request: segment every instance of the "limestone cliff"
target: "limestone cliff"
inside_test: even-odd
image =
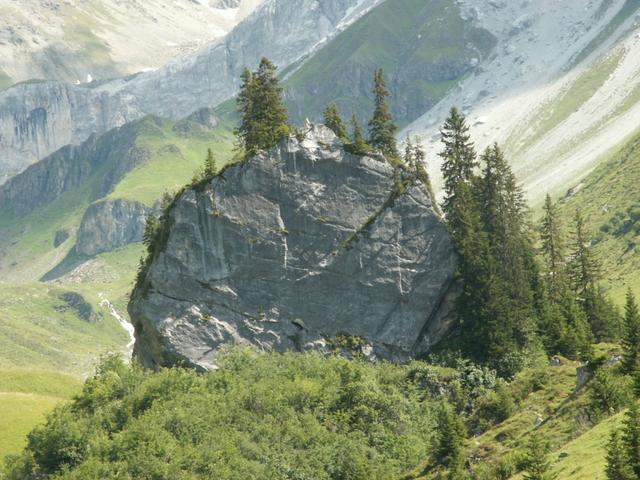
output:
[[[150,114],[173,119],[179,119],[203,107],[217,105],[233,96],[240,82],[240,75],[244,68],[256,66],[262,56],[268,56],[283,69],[308,54],[363,12],[375,5],[380,0],[302,0],[293,2],[289,0],[267,0],[223,39],[208,46],[194,55],[178,58],[157,70],[103,82],[96,82],[76,86],[54,81],[42,82],[37,81],[20,84],[0,93],[0,184],[23,170],[28,166],[66,145],[81,143],[93,133],[99,134]]]
[[[108,252],[120,247],[142,240],[147,216],[151,213],[152,209],[139,202],[119,199],[112,201],[108,200],[96,202],[89,206],[84,215],[78,231],[76,243],[76,252],[81,255],[91,257],[103,252]]]
[[[184,191],[166,213],[164,239],[131,297],[129,312],[136,329],[135,354],[147,367],[183,363],[203,369],[212,368],[214,351],[226,343],[252,345],[269,350],[323,348],[339,335],[357,337],[366,355],[399,360],[426,351],[449,330],[440,309],[451,284],[456,264],[455,252],[444,225],[434,211],[432,200],[418,181],[399,182],[388,162],[376,155],[362,157],[345,153],[342,143],[326,127],[309,125],[303,139],[287,138],[270,151],[228,169],[205,185]]]

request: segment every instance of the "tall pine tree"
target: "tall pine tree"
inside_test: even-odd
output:
[[[640,312],[634,296],[631,290],[629,289],[626,296],[626,300],[624,322],[624,332],[622,340],[623,354],[622,364],[624,372],[630,374],[636,372],[640,365]]]
[[[257,70],[252,73],[246,69],[241,76],[242,81],[239,94],[237,98],[238,110],[241,116],[241,122],[236,131],[240,146],[248,157],[260,151],[271,148],[289,131],[287,124],[287,111],[282,98],[282,88],[276,75],[277,68],[268,58],[263,58]]]
[[[324,113],[324,124],[330,129],[341,139],[346,142],[348,141],[348,135],[346,126],[341,116],[338,108],[335,103],[331,103],[325,108]]]
[[[617,430],[614,430],[607,445],[607,453],[606,458],[607,462],[606,467],[606,472],[607,480],[637,480],[638,478],[633,472],[628,457],[628,453],[620,434]]]
[[[620,324],[619,315],[614,305],[603,293],[600,287],[599,282],[601,271],[600,266],[588,244],[586,229],[584,219],[579,209],[575,217],[575,247],[569,267],[570,276],[577,299],[587,316],[588,321],[597,342],[616,340],[619,336]]]
[[[369,144],[374,148],[380,150],[385,156],[395,157],[399,157],[395,135],[398,129],[395,124],[387,101],[389,94],[382,69],[377,69],[374,74],[374,86],[373,90],[374,98],[374,111],[372,119],[369,122]]]
[[[538,431],[534,431],[530,438],[527,455],[527,466],[523,476],[524,480],[555,480],[558,476],[550,472],[551,468],[551,465],[547,458],[549,451],[548,445]]]
[[[207,156],[205,160],[204,167],[204,172],[205,178],[213,177],[217,173],[217,169],[216,160],[211,148],[208,148],[207,152]]]
[[[346,146],[346,150],[353,154],[360,155],[365,155],[370,152],[371,148],[367,143],[364,136],[364,131],[362,125],[359,120],[356,114],[354,112],[351,119],[352,135],[351,139],[352,139],[351,143]]]
[[[452,470],[456,470],[462,463],[462,454],[463,444],[466,434],[466,430],[463,421],[448,402],[443,401],[439,407],[437,412],[436,423],[436,435],[435,458],[438,463]]]
[[[436,199],[426,162],[426,154],[420,143],[419,139],[416,138],[415,144],[412,145],[413,153],[412,158],[414,171],[416,176],[423,184],[431,199],[433,207],[437,215],[441,216],[442,213]]]
[[[474,178],[474,170],[477,165],[475,149],[470,139],[469,129],[464,118],[454,106],[441,131],[442,142],[444,147],[443,151],[439,154],[442,159],[442,169],[444,184],[444,200],[442,206],[442,210],[447,219],[449,227],[455,241],[459,241],[461,236],[467,230],[460,216],[460,209],[470,209],[474,206],[467,204],[473,201],[472,185]]]
[[[565,262],[565,248],[562,227],[557,207],[552,201],[550,195],[547,194],[543,210],[544,215],[540,231],[540,235],[542,242],[542,252],[546,261],[546,272],[548,280],[549,293],[553,301],[558,301],[562,296],[566,295],[566,284],[563,277]]]
[[[637,402],[634,401],[629,408],[625,416],[623,427],[623,443],[627,453],[628,464],[636,479],[640,479],[640,408]]]

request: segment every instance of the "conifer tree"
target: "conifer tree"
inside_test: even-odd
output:
[[[331,103],[325,108],[324,113],[324,124],[330,129],[341,139],[346,142],[348,141],[348,135],[346,126],[341,116],[338,108],[335,103]]]
[[[208,148],[207,152],[207,156],[205,160],[204,167],[204,174],[205,178],[214,177],[217,172],[216,160],[211,148]]]
[[[523,475],[524,480],[555,480],[558,476],[550,473],[551,465],[547,460],[547,456],[549,451],[548,445],[538,431],[534,431],[530,438],[527,455],[527,467],[524,476]]]
[[[588,292],[595,289],[599,274],[599,267],[588,245],[584,219],[580,210],[577,210],[575,217],[575,246],[570,267],[570,273],[575,292],[583,303]]]
[[[466,434],[466,430],[463,421],[447,401],[443,401],[440,406],[437,413],[435,457],[438,463],[452,470],[454,470],[460,466],[462,462],[462,452],[463,444]]]
[[[384,155],[392,157],[399,157],[395,135],[398,129],[393,120],[387,101],[389,94],[382,69],[377,69],[374,74],[374,86],[373,90],[374,98],[374,111],[373,116],[369,123],[369,142],[372,147],[381,151]]]
[[[608,480],[636,480],[638,477],[634,475],[634,474],[629,463],[628,453],[622,440],[620,433],[616,430],[614,430],[607,445],[607,454],[606,475]]]
[[[355,113],[353,112],[351,121],[352,131],[352,142],[348,146],[347,150],[354,154],[359,155],[365,155],[370,152],[371,148],[366,142],[364,135],[364,131],[362,126],[360,122]]]
[[[241,123],[236,131],[239,141],[240,147],[244,149],[247,156],[253,155],[258,151],[273,147],[282,137],[288,133],[287,118],[287,111],[282,98],[282,88],[276,75],[277,68],[268,58],[262,58],[258,69],[252,73],[245,69],[241,77],[242,81],[239,94],[237,98],[238,110],[241,116]]]
[[[631,290],[629,289],[626,296],[626,300],[624,322],[624,333],[622,341],[623,353],[622,363],[624,372],[630,374],[636,372],[640,364],[640,312],[634,296]]]
[[[460,209],[473,209],[473,199],[472,184],[474,180],[474,169],[476,165],[476,155],[474,147],[469,135],[469,129],[463,116],[458,111],[455,107],[450,110],[450,115],[441,130],[442,141],[445,147],[440,154],[443,161],[442,166],[444,185],[444,200],[442,206],[442,210],[447,219],[450,231],[455,241],[459,241],[467,228],[460,217]]]
[[[498,145],[495,144],[484,152],[482,159],[484,166],[480,183],[480,209],[482,213],[483,226],[489,238],[505,287],[513,302],[514,314],[518,313],[526,317],[531,315],[532,299],[531,280],[528,270],[534,266],[528,261],[534,257],[533,248],[529,235],[526,219],[526,205],[523,194],[510,167]],[[525,318],[519,318],[515,322],[524,322]]]
[[[623,442],[626,450],[629,467],[636,479],[640,478],[640,408],[637,402],[634,401],[629,408],[625,416],[623,427]]]
[[[237,111],[240,115],[240,124],[234,132],[238,141],[238,147],[243,150],[249,155],[249,152],[254,149],[257,142],[257,135],[255,123],[254,100],[256,96],[255,89],[255,84],[252,72],[246,67],[241,74],[241,83],[237,99]]]
[[[559,301],[560,297],[566,294],[565,283],[563,277],[565,254],[564,242],[561,223],[556,205],[552,201],[550,195],[547,195],[545,200],[544,209],[544,215],[540,231],[540,235],[542,242],[542,252],[546,261],[546,272],[548,277],[549,293],[553,301]]]
[[[595,340],[584,311],[573,297],[567,296],[563,301],[561,305],[564,318],[565,318],[567,327],[565,336],[562,340],[563,346],[562,353],[571,358],[578,358],[584,361],[589,361],[593,356],[593,344]]]
[[[589,324],[597,341],[613,341],[618,337],[620,328],[620,320],[614,305],[603,294],[598,283],[600,276],[600,267],[588,244],[584,219],[579,209],[575,217],[575,247],[569,267],[570,278],[578,301],[586,313]]]
[[[441,216],[442,214],[433,189],[431,180],[426,163],[426,154],[420,143],[419,139],[416,139],[415,143],[412,147],[413,149],[412,160],[415,173],[419,180],[421,180],[431,199],[433,208],[437,215]]]
[[[404,163],[409,169],[413,171],[417,174],[416,170],[416,166],[414,146],[409,136],[407,136],[405,143],[405,147],[403,159]]]

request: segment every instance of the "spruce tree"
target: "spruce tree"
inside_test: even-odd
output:
[[[335,103],[331,103],[325,108],[324,113],[324,124],[330,129],[341,139],[345,142],[349,141],[348,140],[348,135],[346,126]]]
[[[480,209],[483,221],[483,227],[487,233],[505,289],[509,294],[513,319],[516,329],[524,329],[528,318],[532,317],[533,295],[531,282],[536,275],[531,276],[529,270],[534,267],[532,260],[534,256],[533,248],[526,219],[527,211],[523,193],[519,186],[513,173],[498,145],[495,144],[484,152],[481,159],[484,166],[480,183]]]
[[[586,235],[584,218],[580,210],[577,210],[575,216],[575,246],[570,267],[570,273],[575,292],[583,303],[588,292],[595,289],[599,274],[599,267],[589,247]]]
[[[622,440],[620,433],[616,430],[614,430],[607,445],[607,454],[606,458],[607,462],[606,467],[606,476],[607,480],[635,480],[639,478],[634,475],[629,462],[628,453]]]
[[[564,318],[567,326],[565,336],[562,340],[563,347],[561,353],[571,358],[578,358],[584,361],[588,361],[592,359],[593,355],[593,344],[595,340],[586,315],[582,308],[572,296],[567,296],[563,301],[561,305]]]
[[[246,67],[241,75],[241,83],[237,99],[237,111],[240,116],[240,125],[236,128],[235,132],[238,142],[238,147],[243,150],[248,155],[253,152],[257,143],[257,129],[255,124],[254,101],[256,96],[255,89],[255,84],[252,72]]]
[[[362,126],[360,122],[355,113],[353,113],[351,121],[352,131],[352,142],[347,146],[347,150],[351,153],[358,155],[365,155],[370,152],[371,148],[366,142],[364,135],[364,131]]]
[[[640,408],[637,402],[634,401],[627,412],[623,426],[623,441],[627,456],[629,467],[635,477],[636,478],[640,478]]]
[[[630,374],[636,372],[640,363],[640,312],[634,296],[631,290],[629,289],[626,296],[626,300],[624,322],[624,333],[622,341],[623,353],[622,363],[624,372]]]
[[[419,139],[416,138],[415,144],[413,146],[413,153],[412,158],[414,171],[417,177],[423,184],[431,199],[433,208],[437,215],[441,216],[442,213],[438,204],[436,198],[432,185],[430,175],[429,175],[426,163],[426,154],[420,143]]]
[[[374,74],[374,86],[373,90],[374,98],[374,111],[373,116],[369,123],[369,143],[373,148],[377,149],[387,156],[392,157],[399,157],[395,135],[398,129],[395,124],[387,102],[389,95],[382,69],[377,69]]]
[[[268,58],[262,58],[258,69],[252,73],[245,69],[241,77],[242,81],[237,101],[239,112],[241,116],[241,123],[236,132],[239,139],[240,147],[244,149],[247,156],[254,155],[257,151],[271,148],[288,132],[287,119],[287,111],[282,98],[282,88],[276,75],[277,68]]]
[[[538,431],[534,431],[530,438],[527,454],[527,465],[524,476],[523,475],[524,480],[554,480],[558,476],[551,473],[551,465],[547,460],[547,456],[549,452],[548,445]]]
[[[476,165],[476,154],[473,144],[470,140],[469,131],[465,118],[458,111],[455,107],[450,110],[450,115],[441,130],[441,136],[444,147],[440,155],[443,161],[442,166],[444,185],[444,200],[442,206],[442,211],[448,220],[449,228],[455,241],[459,241],[466,228],[462,223],[458,210],[462,208],[467,209],[474,207],[467,203],[473,200],[473,195],[470,189],[474,179],[474,169]]]
[[[597,342],[614,341],[619,337],[620,323],[619,315],[613,303],[606,298],[599,285],[600,273],[600,266],[593,254],[588,244],[584,218],[578,209],[575,218],[575,247],[569,267],[570,276],[577,299],[586,313],[589,324]]]
[[[403,159],[405,166],[415,173],[417,176],[416,167],[416,162],[415,155],[414,146],[409,136],[408,135],[405,142],[405,146]]]
[[[542,242],[542,252],[546,261],[546,272],[548,280],[549,292],[552,301],[558,301],[560,297],[566,294],[565,283],[563,278],[565,255],[564,241],[562,231],[562,227],[557,207],[552,201],[550,195],[547,194],[543,210],[544,215],[540,231],[540,235]]]
[[[204,174],[205,178],[209,178],[215,176],[217,172],[216,160],[211,148],[208,148],[207,152],[207,156],[205,160],[204,167]]]
[[[466,434],[466,430],[463,421],[448,402],[443,401],[438,409],[437,414],[435,456],[437,463],[455,471],[462,463],[462,452],[463,444]]]

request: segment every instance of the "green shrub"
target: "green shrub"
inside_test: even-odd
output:
[[[364,479],[379,480],[399,477],[429,457],[433,438],[435,401],[420,395],[410,371],[417,367],[355,361],[333,356],[328,358],[316,353],[261,354],[248,350],[232,349],[217,356],[219,371],[203,374],[176,368],[153,373],[125,365],[115,357],[105,357],[95,376],[87,382],[81,395],[74,401],[55,410],[44,425],[31,433],[25,454],[9,462],[9,479],[47,478],[66,479],[199,479],[238,480],[252,478],[269,480],[292,479]]]
[[[632,383],[628,376],[623,376],[615,375],[611,368],[601,367],[597,371],[594,377],[589,383],[590,411],[593,417],[597,419],[614,414],[629,404],[633,396]]]

